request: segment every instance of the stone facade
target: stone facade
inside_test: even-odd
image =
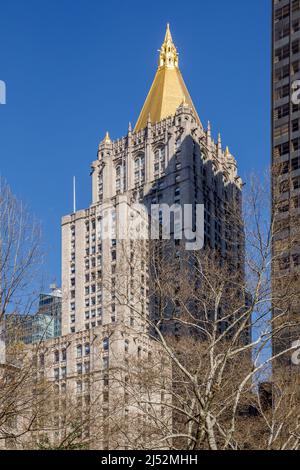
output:
[[[114,209],[116,221],[120,212],[120,204],[127,203],[129,207],[136,202],[142,203],[150,213],[151,204],[205,204],[205,244],[220,251],[224,257],[231,257],[233,263],[243,269],[243,233],[241,223],[241,180],[238,176],[236,162],[228,149],[222,150],[220,138],[217,144],[212,139],[209,127],[206,132],[197,122],[191,108],[184,104],[178,108],[175,116],[153,125],[149,122],[147,128],[135,134],[129,129],[127,137],[113,142],[107,138],[99,144],[98,159],[92,163],[92,174],[93,200],[89,209],[64,217],[62,223],[63,266],[62,270],[63,280],[62,286],[64,295],[63,334],[117,321],[117,315],[109,306],[109,299],[104,299],[103,279],[107,279],[108,271],[113,263],[116,267],[115,273],[118,273],[118,260],[121,255],[116,239],[108,240],[101,240],[101,224],[103,220],[103,207]]]
[[[165,424],[171,428],[171,415],[166,406],[161,404],[161,391],[170,379],[170,368],[166,362],[165,354],[149,337],[121,324],[96,327],[87,331],[82,331],[44,342],[39,347],[32,345],[32,353],[36,360],[37,382],[53,384],[53,388],[47,388],[47,400],[40,415],[44,415],[41,431],[32,434],[31,438],[35,447],[41,446],[56,447],[65,441],[66,445],[80,445],[92,449],[109,449],[146,448],[155,445],[159,448],[163,447],[159,440],[159,428],[156,419],[151,420],[147,411],[149,405],[159,417],[163,415]],[[137,385],[142,373],[146,375],[151,369],[160,370],[159,383],[152,383],[145,392]],[[74,426],[78,426],[78,435],[73,436]],[[169,398],[165,395],[163,404],[167,405]]]

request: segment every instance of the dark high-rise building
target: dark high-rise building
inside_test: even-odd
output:
[[[39,303],[39,307],[37,315],[41,317],[48,317],[50,320],[52,337],[56,338],[57,337],[61,336],[61,329],[62,299],[62,295],[61,290],[54,285],[50,285],[51,293],[44,294],[40,294]]]
[[[272,159],[272,198],[275,233],[273,244],[273,299],[275,293],[277,300],[273,306],[273,312],[282,314],[280,321],[291,320],[292,323],[299,321],[300,307],[299,293],[300,287],[300,171],[300,107],[296,91],[300,88],[297,82],[300,78],[300,0],[273,0],[272,17]],[[279,352],[291,346],[293,342],[300,339],[300,331],[298,327],[291,326],[283,329],[273,342],[274,351]],[[273,326],[278,326],[278,319]],[[290,353],[288,361],[293,358]]]
[[[44,294],[40,294],[39,298],[38,311],[34,314],[18,314],[14,313],[6,315],[5,320],[6,343],[22,342],[25,344],[35,344],[43,341],[61,336],[61,317],[62,297],[61,290],[52,285],[51,288],[51,293]]]

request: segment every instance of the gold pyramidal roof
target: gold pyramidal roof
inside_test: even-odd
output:
[[[178,54],[171,35],[169,24],[168,23],[164,41],[160,50],[159,63],[157,71],[152,85],[145,102],[135,127],[134,133],[146,127],[149,116],[152,124],[160,121],[170,116],[175,115],[177,108],[183,103],[188,104],[193,110],[198,121],[200,121],[194,106],[190,95],[187,89],[180,71],[179,66]]]

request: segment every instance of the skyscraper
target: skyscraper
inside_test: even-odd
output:
[[[159,391],[153,411],[167,429],[172,429],[172,414],[166,405],[168,398],[162,384],[171,379],[169,364],[159,343],[149,336],[145,319],[154,313],[150,302],[148,261],[149,235],[147,224],[152,206],[192,206],[192,216],[188,223],[189,234],[195,234],[197,204],[204,206],[204,248],[213,250],[229,262],[234,270],[244,275],[244,241],[241,221],[242,201],[242,182],[237,173],[237,163],[228,148],[223,149],[220,134],[216,143],[212,136],[210,123],[204,128],[180,72],[178,54],[168,26],[159,54],[158,67],[152,85],[134,129],[129,124],[126,136],[112,141],[108,131],[99,145],[96,160],[92,162],[92,201],[90,207],[62,217],[62,336],[42,343],[38,349],[32,347],[38,369],[38,377],[47,378],[53,382],[57,403],[55,407],[52,426],[47,437],[52,443],[66,433],[67,399],[76,399],[76,407],[73,403],[68,409],[78,413],[73,419],[77,422],[83,415],[89,446],[93,448],[130,448],[151,430],[151,420],[145,411],[148,401],[142,398],[140,379],[136,381],[137,388],[129,395],[127,391],[130,374],[140,370],[141,360],[159,372],[159,388],[152,391],[152,381],[146,390],[148,398]],[[155,428],[155,433],[145,438],[144,448],[163,445]],[[137,221],[145,237],[135,240],[129,227]],[[181,224],[176,225],[175,217],[171,236],[183,231]],[[129,224],[123,233],[125,218]],[[46,414],[52,419],[52,410]],[[98,431],[91,437],[95,426]],[[87,424],[86,416],[92,417]],[[147,230],[143,232],[144,222]]]
[[[275,307],[285,313],[285,322],[290,314],[291,321],[297,320],[300,312],[299,294],[300,240],[300,134],[300,108],[294,94],[298,86],[296,81],[300,79],[300,0],[273,0],[272,29],[272,201],[275,224],[275,230],[273,246],[273,297],[282,298],[282,306],[278,301]],[[292,346],[293,341],[299,340],[299,328],[285,328],[276,338],[273,343],[274,351],[278,352]]]
[[[64,217],[62,221],[62,281],[63,299],[62,332],[66,334],[120,321],[130,324],[130,313],[124,306],[120,307],[115,300],[120,289],[118,271],[124,245],[118,242],[118,235],[102,240],[101,233],[106,223],[105,212],[111,211],[112,224],[118,225],[124,205],[129,208],[135,203],[142,203],[150,214],[152,204],[191,205],[201,204],[205,206],[205,216],[204,239],[205,245],[220,252],[223,257],[230,257],[235,266],[243,271],[243,234],[237,220],[241,213],[242,200],[241,195],[242,182],[237,173],[236,161],[228,149],[223,150],[220,134],[216,143],[212,137],[210,124],[204,129],[180,72],[178,55],[168,24],[164,41],[160,49],[158,66],[154,80],[134,129],[129,125],[127,136],[112,141],[108,133],[100,143],[96,160],[92,164],[92,203],[89,208]],[[141,264],[140,269],[145,296],[143,308],[147,309],[147,289],[145,265]],[[108,279],[111,284],[110,292],[103,288]],[[195,214],[190,229],[195,226]]]
[[[39,301],[39,306],[38,310],[37,315],[41,316],[48,316],[51,323],[51,327],[53,331],[53,337],[61,336],[61,313],[62,295],[61,290],[54,285],[50,285],[51,291],[52,292],[40,294]]]
[[[61,336],[61,307],[62,303],[61,294],[61,290],[56,288],[53,284],[51,287],[51,293],[44,294],[43,292],[39,297],[38,311],[34,314],[9,314],[5,316],[6,343],[11,343],[22,342],[26,344],[40,343],[42,341]]]

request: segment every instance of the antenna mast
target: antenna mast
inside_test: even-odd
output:
[[[74,175],[73,177],[73,213],[77,212],[76,211],[76,179]]]

